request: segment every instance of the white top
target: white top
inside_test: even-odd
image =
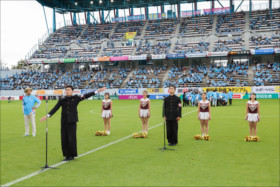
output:
[[[246,102],[249,104],[258,104],[259,102],[255,100],[253,103],[250,99],[249,101]]]
[[[141,101],[149,101],[149,98],[143,99],[145,98],[141,98]]]
[[[202,101],[204,100],[200,100],[199,103],[209,103],[209,101],[208,100]]]

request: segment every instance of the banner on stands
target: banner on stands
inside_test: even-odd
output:
[[[166,55],[167,59],[182,59],[186,58],[185,54],[168,54]]]
[[[227,54],[231,55],[250,55],[251,54],[250,50],[243,50],[241,51],[232,51]]]
[[[93,60],[93,62],[98,62],[98,57],[94,57]]]
[[[270,94],[256,94],[256,98],[259,99],[278,99],[278,93],[274,93]],[[249,99],[251,94],[245,94],[243,97],[243,99]]]
[[[1,96],[0,99],[1,100],[8,100],[9,98],[10,97],[10,100],[19,100],[19,96]]]
[[[275,53],[280,53],[280,48],[275,48]]]
[[[119,89],[119,94],[122,95],[131,95],[138,94],[138,89]]]
[[[203,53],[188,53],[184,55],[188,58],[204,57],[208,56],[207,55],[207,53],[205,52]]]
[[[252,55],[257,55],[270,54],[274,54],[274,52],[275,52],[273,48],[269,48],[265,49],[258,49],[256,50],[252,49],[251,52]]]
[[[80,58],[75,61],[80,62],[82,63],[85,62],[92,62],[92,58]]]
[[[213,57],[226,56],[228,55],[228,52],[207,52],[207,56],[209,57]]]
[[[159,14],[155,13],[153,14],[149,14],[148,17],[150,19],[157,19],[166,18],[166,14],[164,13],[157,13]]]
[[[98,57],[98,61],[110,61],[110,57]]]
[[[135,56],[129,56],[129,58],[127,59],[132,60],[146,60],[147,58],[147,54],[143,55]]]
[[[63,95],[63,90],[54,90],[53,93],[55,95]]]
[[[262,86],[258,87],[252,87],[252,92],[255,93],[275,93],[276,92],[275,87],[276,86]]]
[[[164,99],[164,97],[168,97],[170,95],[166,94],[164,95],[149,95],[149,99],[154,99],[152,100],[157,99]]]
[[[147,94],[154,93],[163,93],[163,88],[148,88],[145,90],[149,93]]]
[[[160,54],[162,55],[151,55],[152,59],[157,60],[162,59],[166,59],[166,55],[164,54]]]
[[[143,97],[143,95],[119,95],[119,99],[122,100],[136,100],[144,98]]]
[[[129,59],[129,57],[127,56],[114,56],[110,58],[110,61],[128,61]]]
[[[94,95],[93,97],[92,95],[92,100],[103,100],[104,99],[104,95]],[[119,98],[119,96],[117,95],[110,95],[110,99],[113,100],[118,100]]]
[[[176,88],[176,90],[175,94],[183,94],[185,92],[189,92],[187,91],[192,92],[201,92],[203,91],[202,87],[189,87],[185,88]],[[163,88],[163,93],[165,94],[169,94],[169,88]]]
[[[182,17],[189,17],[195,15],[201,15],[201,10],[197,10],[191,11],[192,10],[188,11],[182,11]]]
[[[135,15],[131,16],[127,16],[127,20],[130,21],[135,21],[144,20],[145,19],[145,15]]]
[[[112,21],[117,22],[124,22],[125,20],[125,18],[123,17],[115,17],[117,18],[112,18]]]
[[[233,94],[233,99],[242,99],[243,95],[244,94]]]
[[[137,32],[126,32],[125,34],[125,38],[126,40],[131,39],[132,39],[136,36]]]
[[[60,59],[60,63],[75,63],[76,61],[76,59],[74,58],[67,58],[65,59]]]
[[[31,64],[41,64],[46,60],[44,59],[31,59],[26,61],[28,62],[26,63]]]
[[[225,8],[221,8],[207,9],[203,9],[203,13],[206,15],[207,15],[211,14],[212,11],[212,14],[222,14],[230,13],[230,7],[223,7]]]
[[[43,63],[52,64],[59,63],[60,60],[58,59],[47,59],[43,61],[45,62]]]
[[[251,91],[251,87],[204,87],[203,90],[205,93],[208,89],[208,91],[212,91],[217,90],[219,92],[225,91],[227,92],[231,90],[234,93],[247,93],[245,92],[250,93]]]

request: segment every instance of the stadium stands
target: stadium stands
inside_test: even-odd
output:
[[[168,80],[167,80],[163,83],[163,87],[167,87],[171,85],[176,85],[176,87],[184,87],[185,85],[189,87],[198,87],[202,86],[203,78],[204,80],[205,75],[207,75],[207,68],[208,67],[204,66],[194,65],[196,66],[186,67],[177,67],[175,66],[170,68],[168,75]]]
[[[229,14],[207,15],[174,19],[159,19],[96,24],[69,26],[61,28],[49,36],[39,49],[34,52],[30,58],[35,60],[72,58],[79,59],[91,59],[98,57],[134,56],[145,55],[156,55],[177,54],[182,56],[186,54],[194,55],[209,52],[217,53],[226,52],[241,52],[246,50],[271,49],[280,48],[280,9],[275,9],[271,11],[265,10],[252,12],[250,17],[248,12],[240,12]],[[226,67],[210,64],[208,57],[207,63],[201,62],[197,65],[176,65],[177,61],[162,61],[156,65],[140,65],[135,69],[104,65],[101,70],[72,70],[53,72],[24,71],[11,74],[1,75],[1,90],[18,90],[23,89],[27,86],[31,86],[35,89],[60,89],[71,83],[75,88],[84,89],[93,89],[105,86],[109,88],[137,88],[145,87],[150,88],[167,87],[171,84],[181,87],[185,86],[194,87],[203,86],[218,87],[223,86],[274,85],[279,83],[279,60],[274,60],[273,63],[254,65],[231,63],[229,59]],[[125,40],[125,32],[136,32],[136,36],[133,41]],[[76,61],[78,66],[80,61]]]
[[[237,35],[237,36],[241,35],[245,28],[245,13],[243,12],[237,12],[239,13],[228,14],[224,14],[218,15],[217,20],[216,33],[220,36],[226,35],[230,34],[234,36]]]
[[[180,24],[179,36],[182,37],[194,37],[204,36],[210,33],[212,29],[212,26],[213,22],[209,16],[196,16],[195,20],[191,17],[186,18],[182,18]]]
[[[251,14],[250,25],[250,29],[255,31],[258,32],[276,31],[280,29],[280,9],[274,9],[273,11],[272,9],[271,15],[269,10],[253,11]]]
[[[279,85],[280,81],[280,76],[279,78],[280,70],[280,63],[275,62],[273,63],[268,62],[267,64],[257,64],[257,65],[253,67],[254,75],[253,81],[255,86],[262,86],[275,85]]]
[[[213,65],[210,66],[208,75],[209,79],[207,81],[207,86],[212,87],[217,87],[234,86],[238,86],[236,87],[243,86],[248,86],[248,72],[249,66],[246,64],[228,64],[226,67]]]
[[[142,66],[137,69],[133,70],[133,73],[131,77],[129,77],[129,80],[125,83],[124,87],[127,88],[157,88],[161,87],[161,82],[164,76],[166,71],[166,67],[164,66]]]

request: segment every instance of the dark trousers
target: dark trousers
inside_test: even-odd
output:
[[[183,99],[183,106],[184,108],[187,104],[187,100],[185,99]]]
[[[177,144],[178,142],[178,121],[176,120],[166,120],[167,136],[168,142],[172,144]]]
[[[61,123],[61,140],[63,156],[68,157],[72,156],[73,157],[77,157],[77,143],[76,136],[77,124],[75,123]]]
[[[230,106],[232,103],[232,99],[229,99]]]
[[[186,103],[188,107],[189,105],[189,100],[186,100]]]

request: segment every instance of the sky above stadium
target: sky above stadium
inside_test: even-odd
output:
[[[26,1],[22,0],[1,0],[1,20],[0,24],[1,28],[1,50],[0,57],[1,61],[5,63],[9,67],[16,64],[19,60],[24,59],[27,53],[38,43],[38,39],[41,39],[47,32],[47,28],[43,10],[43,8],[37,1],[33,0]],[[254,4],[253,9],[264,9],[268,7],[268,0],[252,0]],[[52,28],[52,9],[46,8],[45,9],[49,28]],[[64,25],[63,16],[56,13],[57,27],[60,27]],[[198,9],[203,9],[210,8],[210,2],[202,2],[198,4]],[[182,11],[191,10],[192,6],[191,4],[183,4],[181,7]],[[248,0],[245,0],[241,8],[245,11],[249,10],[248,9]],[[229,0],[220,0],[225,8],[229,6]],[[273,0],[273,7],[279,7],[279,0]],[[133,11],[135,15],[140,15],[140,8]],[[234,0],[235,7],[238,6],[241,0]],[[157,13],[157,8],[150,9],[150,13]],[[70,18],[69,14],[65,16],[66,22],[69,22]],[[221,7],[216,1],[215,6],[216,8]],[[120,12],[120,17],[124,16],[124,11]],[[80,13],[80,19],[84,19],[84,15]],[[170,6],[165,7],[166,10],[170,9]],[[113,12],[109,15],[113,18]],[[128,10],[126,10],[126,15],[128,15]],[[96,12],[95,17],[99,16]],[[144,13],[143,9],[141,13]]]

